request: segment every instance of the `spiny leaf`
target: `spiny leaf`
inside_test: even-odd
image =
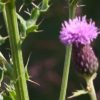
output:
[[[89,92],[85,90],[76,90],[77,91],[73,92],[73,95],[68,97],[68,99],[80,96],[81,95],[87,94]]]
[[[38,29],[38,25],[36,25],[36,22],[39,16],[38,11],[35,11],[38,9],[35,9],[32,13],[30,19],[28,20],[27,21],[22,18],[23,17],[18,14],[17,15],[18,18],[20,22],[20,30],[22,38],[24,38],[31,32],[33,32],[37,30]],[[34,13],[34,16],[33,18],[33,14]]]
[[[41,85],[36,82],[31,80],[30,77],[29,72],[28,74],[28,69],[27,69],[29,61],[31,54],[30,54],[28,58],[27,62],[25,66],[25,74],[26,80],[30,82],[39,86]]]
[[[14,100],[16,100],[16,94],[14,84],[10,83],[10,85],[9,85],[5,83],[6,87],[7,92],[8,90],[9,95],[5,95],[5,97],[9,97],[9,99]]]
[[[11,64],[9,63],[8,62],[1,52],[0,53],[0,63],[6,75],[8,75],[10,78],[14,76],[13,75],[12,72],[13,74],[13,69]]]
[[[24,20],[24,18],[17,13],[17,17],[20,22],[19,26],[21,34],[21,36],[25,38],[26,36],[26,32],[27,28],[26,24],[26,20]]]
[[[40,6],[40,11],[42,12],[46,12],[48,10],[49,6],[49,0],[42,0],[42,2]]]
[[[35,20],[34,21],[34,25],[35,24],[40,14],[40,10],[37,8],[33,8],[31,12],[30,20],[31,19]]]

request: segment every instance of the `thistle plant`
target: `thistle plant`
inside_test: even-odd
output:
[[[66,51],[64,65],[63,73],[62,80],[61,88],[59,100],[65,100],[66,96],[66,93],[68,85],[68,80],[70,67],[71,57],[72,48],[72,44],[68,44],[67,46],[66,44]],[[76,6],[78,2],[78,0],[68,0],[69,14],[69,18],[74,18],[75,16],[77,6]],[[60,35],[60,39],[63,39],[61,37]]]
[[[69,19],[69,21],[64,21],[64,23],[62,23],[62,27],[60,33],[60,38],[61,42],[65,45],[73,44],[73,55],[72,55],[77,72],[84,78],[87,84],[86,90],[80,90],[74,93],[73,96],[69,97],[70,98],[81,95],[82,94],[87,94],[87,92],[90,96],[91,100],[97,100],[96,97],[96,95],[95,90],[93,85],[93,81],[96,77],[97,72],[98,68],[98,61],[95,55],[91,46],[91,42],[95,39],[96,39],[99,33],[98,29],[95,25],[95,22],[94,22],[90,19],[89,23],[88,21],[87,23],[86,16],[78,16],[80,17],[76,17],[72,19]]]
[[[37,21],[41,13],[42,11],[42,13],[47,11],[49,7],[49,0],[42,0],[40,4],[35,7],[33,5],[33,7],[30,12],[28,12],[30,16],[28,20],[24,20],[24,18],[16,11],[16,7],[15,2],[18,2],[14,0],[0,0],[0,11],[3,15],[7,31],[8,35],[7,37],[0,37],[0,45],[3,44],[6,39],[9,38],[10,44],[11,56],[8,62],[5,57],[4,57],[2,53],[0,53],[0,71],[0,85],[1,83],[0,89],[2,86],[2,81],[4,80],[4,76],[7,76],[9,80],[9,82],[8,83],[4,83],[5,87],[5,88],[4,92],[3,89],[0,94],[0,100],[29,100],[27,85],[26,81],[29,80],[30,82],[30,77],[27,70],[27,66],[28,65],[24,66],[23,59],[22,50],[21,46],[26,37],[28,36],[30,32],[38,31],[38,26],[40,25],[37,25]],[[30,6],[32,3],[32,1],[30,1]],[[23,0],[24,4],[26,3]],[[18,25],[18,21],[19,19],[19,23]],[[35,83],[34,81],[33,83]]]

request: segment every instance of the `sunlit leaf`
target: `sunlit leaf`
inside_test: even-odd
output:
[[[34,21],[31,22],[34,24],[36,24],[36,22],[40,15],[40,10],[36,8],[33,8],[31,12],[31,14],[30,19]]]
[[[0,93],[0,100],[3,100],[3,97]]]
[[[78,90],[74,92],[73,91],[73,95],[68,97],[68,99],[80,96],[81,95],[87,94],[89,92],[85,90]]]

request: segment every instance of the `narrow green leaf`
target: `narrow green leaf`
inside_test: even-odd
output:
[[[30,20],[31,18],[33,20],[33,24],[35,24],[37,20],[40,15],[40,10],[36,8],[33,8],[31,12]]]
[[[85,90],[76,90],[77,91],[73,92],[73,95],[68,97],[68,99],[80,96],[81,95],[87,94],[89,92]]]
[[[22,37],[26,37],[26,32],[27,28],[26,24],[26,20],[24,20],[24,18],[17,13],[17,17],[20,22],[19,27],[21,34]]]

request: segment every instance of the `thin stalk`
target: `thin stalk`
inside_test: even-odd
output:
[[[21,48],[20,39],[18,27],[17,18],[16,14],[15,1],[13,0],[2,0],[2,2],[7,2],[7,4],[5,6],[3,10],[3,13],[7,29],[9,36],[10,43],[12,56],[14,71],[14,80],[16,81],[15,84],[16,96],[16,100],[29,100],[28,92],[27,87],[25,75],[25,71],[23,61],[22,52]]]
[[[62,81],[61,87],[60,96],[59,100],[65,100],[66,96],[66,92],[68,83],[68,79],[70,66],[70,62],[71,56],[72,46],[70,45],[66,47],[66,50],[65,59],[63,72]]]
[[[95,90],[94,88],[93,81],[91,81],[89,82],[90,88],[91,88],[88,92],[89,95],[91,100],[97,100]]]
[[[76,9],[77,7],[76,6],[77,0],[76,3],[70,4],[69,5],[69,18],[74,18],[76,14]],[[71,0],[69,0],[69,1],[70,1]]]
[[[64,61],[64,69],[63,69],[62,84],[61,85],[60,97],[59,97],[59,100],[65,100],[66,99],[66,92],[68,87],[68,77],[69,77],[69,70],[70,70],[71,52],[72,52],[72,45],[68,45],[66,46],[65,61]],[[69,3],[69,18],[73,18],[75,16],[75,11],[76,11],[76,2],[75,2],[71,4],[70,0],[69,1],[68,3]],[[71,0],[72,1],[72,0]],[[74,1],[74,0],[73,0]]]
[[[85,78],[87,85],[88,94],[89,94],[91,100],[97,100],[96,94],[94,86],[93,81],[96,77],[96,73],[91,76],[93,77],[85,77]]]

